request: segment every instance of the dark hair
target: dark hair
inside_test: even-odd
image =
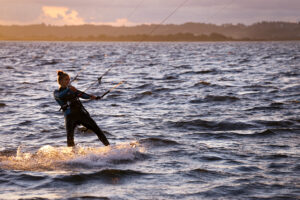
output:
[[[61,80],[66,77],[69,77],[69,75],[63,71],[62,70],[58,70],[57,73],[57,81],[60,85]]]

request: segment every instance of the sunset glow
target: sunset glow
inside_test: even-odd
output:
[[[59,24],[63,25],[66,24],[73,25],[77,25],[84,24],[84,20],[78,16],[78,12],[74,10],[72,10],[66,7],[57,7],[45,6],[43,7],[42,8],[43,14],[42,18],[44,22],[52,24]]]
[[[0,0],[1,5],[0,10],[0,24],[5,25],[20,24],[18,25],[38,24],[42,23],[54,25],[74,25],[89,24],[102,25],[125,26],[131,26],[141,24],[159,23],[163,19],[179,5],[185,1],[181,0],[168,0],[164,1],[152,0],[133,0],[129,1],[117,0],[112,1],[104,0],[95,1],[91,0],[82,1],[82,0],[63,1],[55,0],[29,0],[25,1],[11,0]],[[291,0],[287,3],[279,0],[262,1],[256,0],[248,1],[226,0],[211,1],[205,0],[188,0],[166,23],[180,24],[188,22],[207,23],[219,24],[234,23],[252,24],[261,21],[275,21],[298,22],[300,19],[299,11],[300,7],[300,1],[296,0]]]
[[[42,9],[43,13],[41,17],[40,16],[40,21],[47,24],[62,25],[77,25],[88,24],[88,23],[96,25],[101,25],[122,26],[130,26],[137,25],[133,22],[131,22],[126,18],[118,18],[114,21],[110,22],[98,22],[96,21],[88,22],[83,19],[76,10],[73,10],[69,8],[65,7],[45,6]]]

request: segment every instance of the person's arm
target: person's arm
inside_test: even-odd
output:
[[[69,86],[69,89],[74,92],[75,92],[78,97],[85,99],[92,99],[92,100],[96,99],[96,96],[92,95],[86,93],[76,89],[75,87],[71,86]]]

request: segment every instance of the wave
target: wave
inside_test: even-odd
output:
[[[230,102],[234,102],[240,100],[238,97],[232,96],[218,96],[212,95],[208,95],[204,98],[196,99],[191,100],[190,103],[201,103],[218,102],[226,102],[226,103]]]
[[[207,179],[213,179],[215,180],[217,178],[224,178],[230,176],[232,176],[232,174],[226,172],[220,171],[209,170],[200,168],[197,168],[195,169],[190,170],[180,173],[184,173],[184,175],[194,178],[207,181]]]
[[[87,57],[89,59],[102,60],[107,56],[104,54],[94,54],[96,55],[91,55]]]
[[[153,90],[154,93],[164,92],[167,92],[173,90],[175,89],[172,89],[163,87],[159,87]]]
[[[268,120],[254,120],[256,121],[252,121],[258,124],[270,127],[284,127],[284,128],[293,126],[294,125],[296,124],[291,120],[281,120],[277,121],[273,120],[272,121]]]
[[[141,100],[152,95],[153,93],[150,91],[145,91],[140,93],[139,93],[135,95],[135,96],[130,99],[132,101],[136,101]]]
[[[119,185],[140,177],[149,175],[150,174],[141,171],[129,169],[108,168],[104,168],[91,171],[80,172],[76,171],[72,172],[59,171],[58,173],[41,173],[22,171],[13,171],[9,173],[5,173],[0,170],[0,175],[6,178],[2,181],[0,178],[0,183],[7,186],[18,184],[21,182],[24,183],[30,183],[32,184],[24,186],[32,190],[36,190],[48,188],[52,188],[62,184],[74,185],[83,184],[89,184],[94,181],[97,181],[97,183],[112,184],[117,184]]]
[[[263,91],[269,89],[268,91],[270,91],[267,93],[273,93],[271,92],[278,91],[279,89],[279,88],[273,85],[267,85],[267,83],[262,83],[264,84],[257,84],[242,86],[242,88],[246,89],[250,89],[252,91]]]
[[[247,63],[251,61],[250,59],[244,58],[245,59],[241,59],[238,61],[240,65],[241,64]]]
[[[141,138],[140,143],[153,146],[154,147],[166,146],[171,145],[171,146],[176,145],[177,145],[181,144],[177,142],[172,140],[166,139],[156,138],[153,137],[151,138],[142,139]]]
[[[294,167],[294,171],[300,172],[300,164],[298,164]]]
[[[16,154],[16,150],[14,149],[5,149],[1,151],[0,152],[0,157],[3,156],[12,156]]]
[[[280,200],[291,200],[298,199],[296,194],[290,193],[286,186],[282,183],[272,183],[265,181],[254,181],[246,176],[245,178],[240,178],[235,180],[232,184],[228,185],[223,185],[217,184],[205,191],[197,193],[197,194],[205,198],[202,199],[260,199],[265,200],[269,199]],[[277,192],[271,192],[275,190]]]
[[[17,175],[19,180],[26,181],[40,181],[45,180],[48,178],[45,176],[31,173],[21,173]]]
[[[219,130],[223,131],[230,130],[243,130],[252,128],[255,127],[251,124],[246,123],[242,122],[235,122],[223,121],[219,122],[215,121],[209,121],[198,119],[194,120],[183,121],[167,122],[173,127],[178,128],[182,128],[190,130],[202,130],[200,129]]]
[[[300,133],[300,129],[278,129],[274,128],[276,129],[267,129],[259,131],[255,130],[248,132],[250,131],[245,131],[248,133],[243,133],[243,129],[241,132],[225,132],[205,133],[195,133],[191,134],[192,137],[196,136],[198,137],[216,139],[226,139],[239,138],[237,137],[244,138],[266,138],[280,135],[293,134],[298,134]],[[288,148],[288,146],[284,145],[270,145],[271,148]]]
[[[286,162],[282,162],[284,163],[270,163],[267,167],[272,170],[275,169],[276,169],[276,171],[272,171],[271,173],[275,173],[279,175],[280,174],[284,175],[286,173],[279,170],[281,169],[285,169],[289,167],[290,167],[290,163]]]
[[[253,111],[268,110],[279,110],[284,108],[283,106],[285,105],[282,103],[272,103],[268,106],[258,106],[245,110],[248,111]]]
[[[174,66],[176,68],[186,69],[190,69],[191,67],[191,65],[189,64],[180,64],[182,65]]]
[[[207,86],[211,85],[211,83],[206,81],[201,81],[197,82],[194,86],[204,86],[202,85]]]
[[[206,161],[212,162],[213,161],[220,161],[224,159],[217,156],[201,156],[200,159]]]
[[[277,153],[273,154],[265,156],[259,156],[259,158],[268,159],[273,160],[277,160],[289,158],[289,156],[285,154],[280,153]]]
[[[88,200],[110,200],[110,198],[102,196],[90,196],[87,195],[83,196],[76,196],[69,198],[65,199],[68,200],[72,200],[76,199],[81,200],[81,199]]]
[[[190,134],[189,136],[194,137],[199,137],[207,139],[228,139],[239,138],[264,137],[268,137],[272,136],[277,135],[276,130],[270,130],[268,129],[263,131],[257,132],[253,131],[253,133],[246,133],[234,132],[230,131],[230,132],[225,131],[211,132],[210,133],[204,132],[199,132]],[[218,159],[217,157],[216,159]]]
[[[219,96],[210,95],[206,96],[204,100],[207,101],[227,101],[231,102],[239,100],[239,98],[234,96]]]
[[[213,132],[209,133],[205,132],[195,132],[197,133],[193,133],[188,136],[190,136],[194,138],[198,138],[201,137],[199,138],[212,139],[231,139],[235,137],[237,137],[238,134],[234,133],[222,132],[219,133],[218,131],[217,133]]]
[[[47,65],[54,65],[59,63],[62,61],[59,59],[51,59],[47,60],[41,60],[40,66]]]
[[[26,126],[32,124],[32,121],[28,120],[22,122],[20,122],[19,125],[22,126]]]
[[[298,77],[300,74],[300,73],[296,71],[290,71],[288,72],[283,72],[282,75],[284,76],[291,77],[295,77],[293,76]]]
[[[272,136],[276,134],[275,132],[269,129],[267,129],[261,132],[257,132],[253,134],[249,134],[245,136],[260,137],[267,137]]]
[[[7,153],[3,152],[0,155],[0,169],[20,170],[35,171],[42,171],[65,170],[67,171],[78,170],[89,168],[89,169],[93,168],[104,167],[113,164],[117,164],[125,162],[133,162],[142,158],[143,158],[143,152],[146,150],[136,141],[129,143],[118,144],[113,146],[101,147],[83,147],[79,146],[73,147],[56,147],[48,145],[43,146],[35,152],[23,152],[23,146],[18,147],[15,155],[11,155],[11,153]]]
[[[11,66],[5,66],[5,69],[14,70],[15,70],[15,68]]]
[[[155,85],[148,83],[146,84],[144,84],[137,87],[135,88],[140,89],[151,88]]]
[[[178,79],[179,76],[177,75],[165,75],[163,78],[163,80],[174,80]]]
[[[244,172],[257,172],[261,170],[261,169],[255,166],[240,166],[236,168],[237,171]]]
[[[171,121],[167,122],[169,127],[201,131],[199,130],[222,131],[245,130],[257,129],[259,126],[266,129],[262,132],[254,133],[254,135],[259,135],[261,136],[273,134],[275,133],[272,131],[288,132],[299,132],[300,127],[297,119],[292,119],[279,121],[257,120],[252,121],[247,123],[246,122],[232,121],[227,120],[223,121],[209,121],[198,119],[193,120],[189,120]],[[240,134],[243,135],[248,135],[246,134]]]
[[[107,169],[103,169],[103,170],[91,173],[80,173],[67,175],[63,174],[56,177],[54,179],[55,182],[67,182],[72,184],[76,184],[94,180],[101,181],[105,183],[109,183],[114,184],[118,183],[119,184],[123,182],[128,178],[138,177],[140,176],[147,175],[147,174],[136,170],[132,170],[128,169],[124,170],[120,169],[115,169],[109,168]]]
[[[283,88],[282,91],[287,94],[291,96],[294,96],[290,94],[294,94],[298,96],[299,95],[300,85],[300,84],[296,84],[294,85],[289,85]]]
[[[220,71],[216,69],[214,69],[208,70],[210,69],[206,70],[194,71],[189,71],[182,73],[182,75],[186,75],[193,74],[197,75],[198,74],[215,74],[219,72],[220,72]]]
[[[230,139],[239,137],[243,137],[247,138],[252,137],[270,137],[281,133],[278,132],[277,134],[277,129],[272,130],[268,129],[265,130],[256,132],[254,130],[253,133],[248,133],[230,132],[225,132],[207,133],[194,133],[190,135],[204,138],[219,139]]]

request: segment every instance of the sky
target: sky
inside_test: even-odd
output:
[[[182,24],[188,22],[222,24],[226,24],[230,23],[235,24],[242,23],[248,25],[258,22],[265,21],[275,21],[296,22],[300,22],[300,0],[0,0],[0,25],[18,25],[39,24],[44,23],[48,25],[76,25],[89,24],[102,25],[125,26],[133,26],[141,24],[158,24],[162,22],[165,24]],[[179,7],[183,2],[184,4]]]

